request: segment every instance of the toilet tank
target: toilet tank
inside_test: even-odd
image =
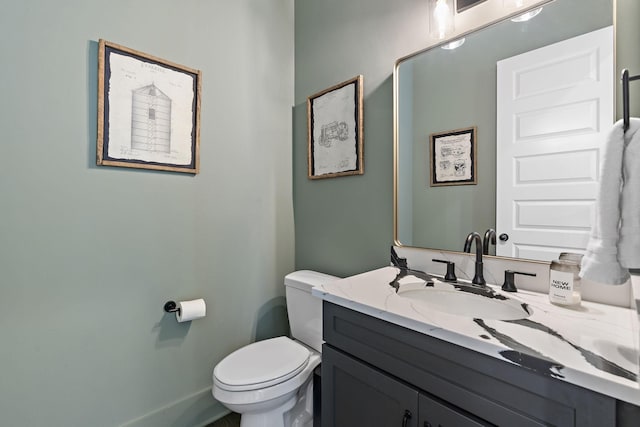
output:
[[[311,295],[311,289],[316,286],[325,284],[340,279],[337,277],[309,270],[299,270],[286,275],[284,280],[286,295],[286,301],[290,328],[292,337],[321,353],[322,337],[322,300]]]

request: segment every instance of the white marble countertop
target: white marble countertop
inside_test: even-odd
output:
[[[639,352],[638,312],[632,309],[582,301],[580,307],[573,309],[550,304],[547,294],[519,290],[516,294],[501,292],[498,287],[490,286],[493,290],[519,302],[526,303],[534,312],[524,320],[491,320],[451,314],[443,311],[427,310],[418,303],[402,296],[403,286],[415,286],[425,281],[410,275],[402,279],[399,294],[391,285],[401,270],[396,267],[385,267],[313,288],[313,295],[322,299],[389,322],[423,333],[538,372],[636,405],[640,405],[639,366]]]

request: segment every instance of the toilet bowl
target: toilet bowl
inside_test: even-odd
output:
[[[253,343],[241,348],[230,354],[214,367],[212,395],[230,410],[241,414],[241,427],[311,427],[313,422],[313,371],[321,362],[322,326],[322,301],[310,295],[312,287],[336,280],[336,277],[306,270],[291,273],[285,277],[287,305],[292,338],[282,336]]]

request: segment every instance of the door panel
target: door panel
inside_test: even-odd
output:
[[[418,392],[414,389],[377,370],[342,353],[325,344],[323,348],[322,379],[323,383],[322,402],[322,426],[327,427],[352,427],[356,426],[379,427],[416,427],[418,414]]]
[[[554,259],[563,251],[582,252],[586,246],[594,214],[594,206],[599,178],[601,146],[613,119],[613,28],[608,27],[497,62],[497,186],[496,229],[498,234],[507,233],[510,239],[497,243],[496,255],[546,260]]]
[[[437,399],[421,394],[419,400],[419,406],[420,420],[418,425],[422,427],[495,427],[495,425],[479,419],[469,414],[465,414],[458,409],[451,406]]]

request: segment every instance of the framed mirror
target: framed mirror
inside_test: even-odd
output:
[[[581,252],[588,240],[599,171],[598,146],[614,120],[614,77],[613,46],[614,0],[556,0],[543,5],[534,18],[527,21],[508,19],[464,35],[464,42],[456,48],[441,44],[399,59],[394,70],[394,237],[396,245],[462,252],[468,232],[493,230],[503,238],[490,247],[489,255],[545,261],[557,258],[560,252]],[[466,185],[430,185],[430,166],[445,170],[450,167],[465,168],[457,156],[474,165],[474,181]],[[457,129],[476,129],[472,157],[466,145],[442,139],[439,156],[431,159],[430,135],[455,135]],[[606,94],[591,95],[592,83]],[[600,37],[597,45],[593,33]]]

